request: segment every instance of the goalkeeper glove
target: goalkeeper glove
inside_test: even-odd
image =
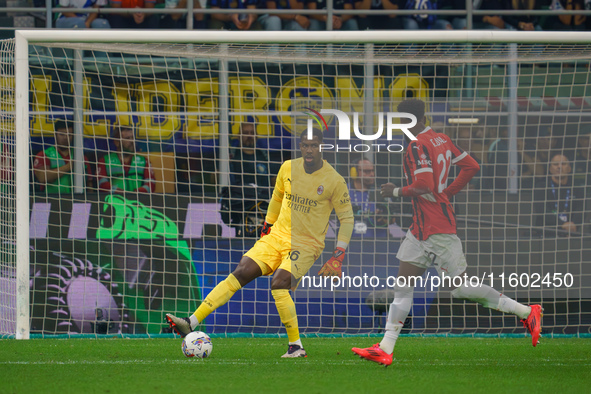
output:
[[[318,273],[318,275],[327,276],[341,276],[342,272],[342,263],[344,259],[345,255],[345,249],[341,248],[342,247],[337,247],[333,253],[332,257],[326,262]]]
[[[261,229],[260,237],[262,238],[264,236],[269,234],[273,225],[274,224],[269,224],[265,220]]]

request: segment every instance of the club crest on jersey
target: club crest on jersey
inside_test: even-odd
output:
[[[317,188],[317,194],[320,195],[324,192],[324,187],[325,186],[321,185]]]

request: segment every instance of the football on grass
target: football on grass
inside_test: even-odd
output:
[[[188,334],[183,340],[182,344],[182,348],[183,354],[187,357],[191,357],[206,358],[210,356],[212,351],[212,343],[210,337],[206,333],[199,331],[195,331]]]

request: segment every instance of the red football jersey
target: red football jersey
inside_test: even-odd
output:
[[[406,151],[404,161],[404,173],[407,185],[411,185],[417,180],[417,176],[432,176],[434,188],[431,193],[424,194],[412,198],[413,214],[413,223],[409,229],[418,240],[425,240],[432,234],[456,234],[456,222],[455,213],[447,195],[442,192],[446,189],[450,165],[455,164],[472,167],[475,162],[467,153],[453,143],[447,135],[433,131],[430,127],[428,127],[416,136],[417,140],[411,141]],[[464,158],[470,158],[464,163],[460,163]]]

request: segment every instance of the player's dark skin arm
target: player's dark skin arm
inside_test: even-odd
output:
[[[431,188],[426,182],[423,182],[419,179],[413,185],[413,195],[419,196],[425,194],[433,192]],[[393,191],[397,186],[391,183],[381,185],[381,195],[384,197],[393,197]]]

